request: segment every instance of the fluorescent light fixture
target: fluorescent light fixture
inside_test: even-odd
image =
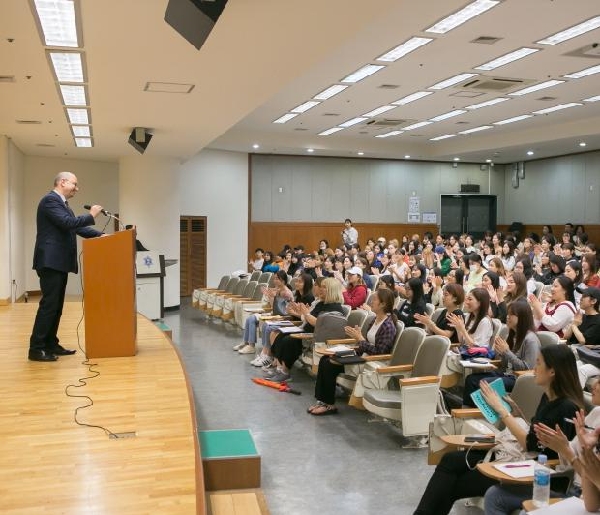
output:
[[[83,73],[82,58],[80,53],[76,52],[50,52],[49,54],[58,82],[62,82],[81,83],[85,82]]]
[[[467,112],[468,111],[460,109],[458,110],[454,110],[437,116],[430,119],[430,121],[440,121],[457,116],[463,114]]]
[[[93,146],[91,138],[75,138],[75,143],[77,147],[88,147],[88,148]]]
[[[457,135],[453,134],[446,134],[434,138],[430,138],[430,141],[437,141],[454,137]]]
[[[493,161],[490,159],[486,159],[486,163],[490,163]]]
[[[493,122],[493,125],[502,125],[516,122],[529,118],[530,118],[534,115],[525,114],[527,115],[522,115],[502,120],[497,122]]]
[[[511,99],[503,97],[502,97],[501,97],[494,99],[477,104],[473,104],[465,107],[465,109],[471,110],[475,110],[481,108],[491,106]]]
[[[579,145],[580,147],[584,147],[586,146],[586,142],[580,142]]]
[[[309,153],[313,153],[314,151],[314,149],[312,148],[307,148],[307,152]]]
[[[308,101],[291,110],[292,113],[303,113],[308,110],[320,104],[320,102],[316,101]]]
[[[462,131],[459,132],[459,134],[465,135],[482,131],[493,128],[493,126],[489,125],[483,125],[485,126],[481,126],[469,129]]]
[[[578,103],[569,103],[565,104],[561,104],[548,108],[547,108],[540,110],[534,111],[533,114],[548,114],[557,111],[569,108],[578,106],[582,106],[584,104]]]
[[[578,79],[576,78],[580,78],[592,75],[598,73],[600,73],[600,65],[595,65],[597,66],[590,67],[580,71],[569,74],[564,75],[564,77]]]
[[[319,100],[323,101],[328,99],[339,93],[350,86],[344,85],[336,84],[322,91],[313,97],[315,100]]]
[[[344,130],[344,128],[342,127],[335,127],[328,129],[317,134],[323,136],[327,136],[342,130]]]
[[[556,45],[600,27],[600,16],[597,16],[586,21],[557,33],[539,41],[537,41],[537,44],[546,45]]]
[[[566,81],[556,80],[550,80],[545,82],[534,85],[508,94],[510,96],[520,96],[551,87],[560,84],[564,83]]]
[[[360,151],[356,153],[358,154],[356,155],[363,156],[364,154],[364,152]]]
[[[384,105],[369,112],[362,115],[364,117],[374,117],[378,115],[393,109],[397,108],[397,106],[395,105]]]
[[[387,133],[381,134],[374,136],[377,138],[386,138],[391,136],[395,136],[403,133],[405,131],[399,130],[395,130]]]
[[[253,144],[253,148],[256,149],[258,149],[260,147],[259,144]]]
[[[342,79],[341,82],[348,83],[355,83],[360,81],[369,76],[370,76],[386,67],[382,65],[374,65],[370,64],[363,67]]]
[[[400,99],[394,102],[392,102],[392,104],[397,105],[405,105],[412,102],[427,96],[433,94],[433,92],[425,91],[420,91],[415,93],[414,93]]]
[[[413,37],[404,43],[398,46],[386,53],[382,55],[375,60],[379,61],[390,62],[394,62],[420,47],[429,43],[434,40],[431,38]]]
[[[449,78],[435,84],[428,89],[440,90],[452,86],[461,82],[469,78],[476,76],[478,74],[467,73],[463,73],[465,74],[460,74]]]
[[[403,130],[406,131],[407,131],[415,129],[426,126],[433,123],[432,121],[422,121],[424,122],[420,122],[404,127]]]
[[[463,24],[472,18],[481,14],[494,7],[501,2],[498,0],[476,0],[457,12],[441,20],[431,27],[425,30],[425,32],[430,32],[439,34],[443,34]]]
[[[346,128],[362,122],[367,120],[369,118],[365,117],[356,117],[339,124],[340,127]]]
[[[89,125],[89,118],[87,109],[75,108],[67,108],[67,114],[70,124],[81,125]]]
[[[531,151],[528,151],[526,152],[528,156],[530,156],[534,155],[534,152],[530,150]]]
[[[408,159],[412,156],[408,155],[405,155],[404,158],[406,159]]]
[[[460,161],[460,157],[455,157],[454,156],[453,161]]]
[[[287,122],[297,116],[298,116],[299,113],[286,113],[286,114],[275,120],[271,123],[277,123],[282,124]]]
[[[77,33],[75,11],[75,4],[73,0],[34,0],[35,9],[39,19],[43,34],[44,41],[46,46],[69,47],[79,47]]]
[[[61,84],[60,88],[63,99],[64,106],[86,106],[87,104],[85,90],[85,86],[73,85],[67,85]]]
[[[515,61],[523,58],[533,53],[539,52],[541,50],[539,49],[524,47],[517,50],[497,58],[474,68],[477,70],[490,71]]]
[[[90,138],[91,136],[90,130],[90,126],[85,125],[77,126],[79,125],[75,125],[71,126],[73,133],[74,137],[81,137]]]
[[[583,100],[585,102],[595,102],[600,101],[600,95],[597,96],[591,97],[590,97]]]

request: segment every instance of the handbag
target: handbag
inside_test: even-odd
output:
[[[600,369],[600,347],[594,346],[597,348],[590,348],[583,346],[577,348],[578,357],[582,362],[586,364],[590,364]]]
[[[496,440],[497,444],[487,452],[483,461],[487,462],[491,461],[503,463],[504,462],[521,461],[531,459],[536,457],[538,453],[524,450],[519,443],[517,439],[507,427],[496,434]],[[529,424],[523,419],[516,416],[516,421],[525,431],[529,431]]]
[[[447,445],[440,436],[460,434],[462,428],[463,420],[452,417],[446,405],[441,391],[438,391],[438,401],[436,413],[433,421],[429,423],[428,454],[428,465],[435,465],[439,463],[442,457],[446,452]]]

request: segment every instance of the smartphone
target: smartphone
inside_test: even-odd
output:
[[[474,434],[472,435],[466,435],[464,438],[465,443],[484,443],[495,444],[495,435]]]

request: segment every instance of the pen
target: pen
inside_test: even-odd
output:
[[[527,468],[532,466],[533,465],[527,464],[517,464],[513,465],[509,464],[504,467],[506,468]]]
[[[566,417],[565,416],[564,421],[574,425],[575,424],[574,420],[570,419]],[[593,430],[595,429],[589,426],[585,425],[584,424],[584,428],[589,430]]]

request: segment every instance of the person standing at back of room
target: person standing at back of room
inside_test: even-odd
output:
[[[99,205],[93,205],[87,215],[75,216],[67,201],[74,196],[78,190],[77,176],[69,172],[61,172],[54,178],[54,189],[42,198],[37,208],[37,230],[33,261],[33,267],[39,277],[42,296],[39,305],[31,335],[28,359],[32,361],[56,361],[60,355],[73,355],[76,351],[63,348],[60,344],[57,334],[63,307],[66,288],[69,272],[78,273],[76,235],[88,238],[103,236],[103,233],[89,227],[95,223],[95,218],[104,209]]]
[[[345,245],[346,249],[350,249],[354,245],[358,244],[358,231],[352,225],[352,221],[347,218],[344,223],[344,228],[341,233],[344,245]]]

